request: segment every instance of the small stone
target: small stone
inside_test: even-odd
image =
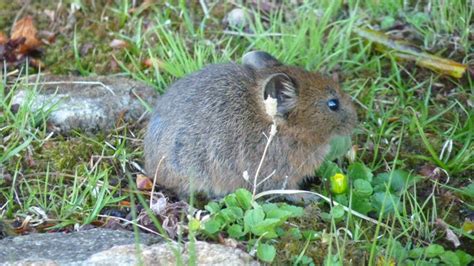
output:
[[[230,11],[224,19],[224,22],[231,28],[233,28],[242,29],[248,25],[247,16],[246,12],[243,9],[239,8],[235,8]]]

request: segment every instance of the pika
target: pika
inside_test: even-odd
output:
[[[181,197],[186,196],[193,192],[204,192],[210,197],[221,197],[240,188],[252,189],[252,184],[242,177],[245,170],[252,177],[257,169],[267,142],[267,135],[274,120],[277,125],[277,132],[268,148],[267,153],[259,174],[260,180],[272,174],[270,178],[258,187],[258,191],[273,189],[296,189],[305,177],[313,176],[315,169],[320,166],[329,150],[329,142],[335,135],[350,135],[357,122],[357,117],[350,96],[344,93],[335,82],[317,73],[307,71],[298,67],[285,65],[266,52],[254,51],[243,55],[242,65],[234,63],[209,65],[176,81],[156,102],[156,107],[150,119],[144,142],[145,170],[150,177],[156,177],[159,184],[176,192]],[[277,109],[276,118],[272,119],[266,112],[264,101],[269,96],[277,100]]]

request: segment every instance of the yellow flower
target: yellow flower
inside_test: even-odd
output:
[[[335,194],[341,194],[346,192],[348,188],[348,177],[341,173],[337,173],[330,178],[331,192],[333,192]]]

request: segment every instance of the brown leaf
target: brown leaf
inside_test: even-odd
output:
[[[451,242],[452,242],[455,248],[456,248],[461,245],[459,239],[454,233],[451,229],[447,228],[446,229],[446,239]]]
[[[44,64],[41,60],[33,58],[32,57],[29,61],[31,65],[32,66],[36,68],[40,68],[43,69],[45,65]]]
[[[138,174],[136,178],[136,184],[138,189],[141,190],[145,190],[149,191],[152,189],[153,185],[153,183],[148,177],[141,174]]]
[[[436,225],[446,231],[446,240],[451,241],[449,242],[453,243],[454,247],[456,247],[460,246],[460,242],[458,237],[456,235],[443,220],[438,218],[435,222]]]
[[[425,177],[433,179],[440,179],[441,175],[440,171],[439,170],[436,166],[429,164],[424,164],[419,170],[419,174]]]
[[[160,69],[163,68],[164,64],[161,60],[154,58],[148,58],[143,61],[143,65],[148,68],[151,68],[156,66]]]
[[[3,45],[7,43],[8,39],[8,37],[2,32],[0,32],[0,45]]]
[[[118,72],[120,69],[119,64],[117,62],[114,58],[111,58],[110,61],[109,68],[111,73]]]
[[[130,207],[131,205],[129,201],[122,201],[117,205],[124,207]]]
[[[49,44],[54,43],[56,39],[56,35],[55,33],[50,31],[43,30],[38,32],[38,36],[44,43]]]
[[[17,40],[25,38],[25,42],[18,47],[18,53],[25,54],[31,51],[38,49],[41,44],[41,42],[36,38],[37,30],[34,25],[33,20],[31,16],[26,16],[18,21],[13,27],[11,37],[12,40]]]

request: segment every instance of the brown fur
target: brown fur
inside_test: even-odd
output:
[[[202,191],[211,196],[222,196],[240,187],[251,189],[251,185],[243,179],[242,174],[247,170],[252,180],[257,168],[267,140],[263,133],[268,134],[272,120],[264,110],[264,90],[270,76],[277,73],[286,74],[295,90],[295,97],[287,101],[288,105],[282,107],[282,113],[278,118],[278,132],[270,145],[259,176],[263,178],[276,170],[275,175],[259,187],[259,191],[282,188],[286,176],[288,176],[287,189],[296,189],[305,176],[312,176],[316,167],[321,164],[328,150],[328,143],[334,135],[349,135],[356,123],[356,115],[349,96],[343,93],[333,81],[318,74],[295,67],[281,65],[276,59],[268,63],[264,61],[262,66],[260,61],[269,59],[257,57],[258,65],[251,62],[246,65],[231,64],[210,65],[175,82],[157,102],[156,109],[150,120],[148,131],[144,141],[146,168],[147,173],[151,178],[156,174],[158,183],[175,191],[182,196],[188,195],[191,191]],[[333,98],[339,99],[340,109],[335,112],[328,108],[327,101]],[[163,157],[161,165],[156,168]]]

